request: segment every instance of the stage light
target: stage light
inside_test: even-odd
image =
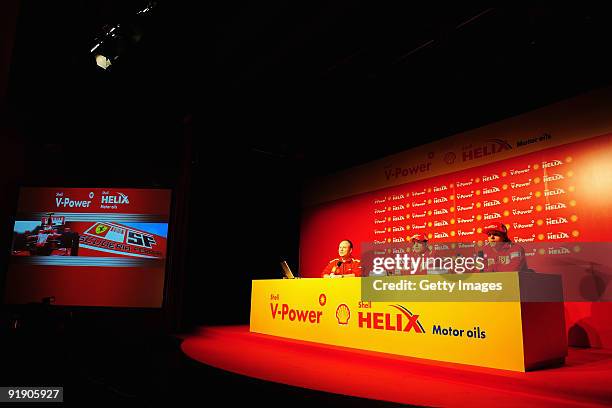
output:
[[[96,64],[103,69],[107,69],[111,65],[111,61],[106,57],[104,55],[98,54],[95,56]]]
[[[105,25],[102,32],[96,39],[94,45],[90,50],[90,52],[94,58],[97,66],[105,70],[107,70],[119,56],[123,47],[121,43],[122,39],[121,30],[121,24],[117,24],[113,26]]]
[[[154,8],[156,7],[157,3],[151,1],[141,8],[137,10],[132,18],[117,24],[103,26],[100,34],[95,38],[94,43],[90,51],[96,62],[96,65],[105,70],[116,64],[117,60],[123,55],[130,52],[142,39],[144,35]]]
[[[142,15],[150,13],[157,3],[154,1],[150,1],[146,6],[138,11],[137,12],[136,14],[138,15]]]

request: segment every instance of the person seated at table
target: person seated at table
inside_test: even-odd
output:
[[[508,229],[502,222],[493,222],[483,228],[483,233],[487,235],[487,241],[483,249],[484,261],[485,267],[482,272],[513,272],[511,271],[525,272],[529,271],[526,260],[524,248],[520,245],[512,242],[508,236]]]
[[[434,258],[437,256],[428,244],[427,234],[423,233],[418,233],[410,237],[411,248],[410,246],[410,253],[412,258],[421,257],[417,271],[410,270],[404,271],[403,274],[427,274],[428,269],[432,269],[435,265]],[[431,260],[428,266],[428,259],[432,259]]]
[[[351,241],[347,239],[340,241],[338,248],[338,257],[331,260],[324,269],[321,274],[323,278],[333,278],[356,277],[361,277],[361,261],[351,256],[353,249],[353,245]]]

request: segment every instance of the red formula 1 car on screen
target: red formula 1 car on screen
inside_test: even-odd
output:
[[[65,217],[61,216],[53,216],[53,214],[49,214],[42,218],[41,225],[37,227],[32,231],[25,234],[25,246],[30,255],[41,255],[46,256],[50,255],[77,256],[79,247],[79,234],[71,230],[65,223]]]

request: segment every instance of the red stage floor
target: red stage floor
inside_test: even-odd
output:
[[[365,398],[425,406],[530,406],[583,407],[612,405],[612,350],[596,349],[570,349],[566,364],[561,367],[525,373],[520,373],[397,356],[250,333],[247,326],[204,327],[194,334],[186,337],[181,348],[191,358],[211,366],[250,377],[316,390]]]

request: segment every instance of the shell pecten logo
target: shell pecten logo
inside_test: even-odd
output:
[[[349,307],[345,304],[341,304],[337,307],[336,312],[336,316],[339,325],[347,325],[351,315]]]

